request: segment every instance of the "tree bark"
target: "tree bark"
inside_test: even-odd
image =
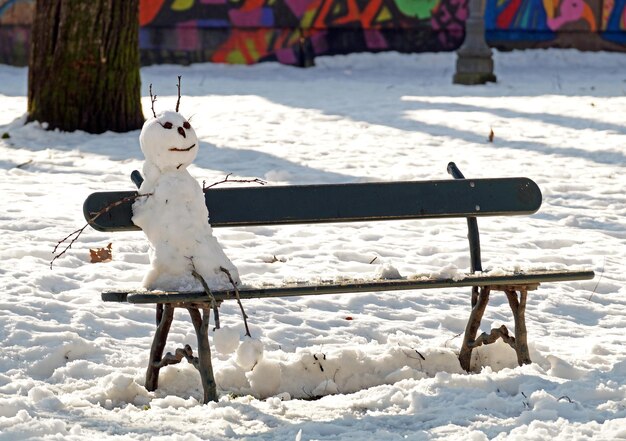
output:
[[[92,133],[101,133],[107,131],[124,132],[141,128],[144,120],[141,107],[139,44],[138,0],[93,0],[89,1],[67,0],[37,0],[32,29],[32,38],[29,70],[28,121],[48,122],[48,129],[59,129],[65,131],[83,130]]]

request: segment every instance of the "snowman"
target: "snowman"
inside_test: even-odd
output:
[[[151,244],[150,255],[151,266],[143,281],[144,288],[151,290],[203,291],[203,286],[193,273],[199,274],[211,290],[218,290],[232,288],[231,282],[240,285],[238,272],[212,233],[203,191],[196,180],[189,174],[187,168],[194,160],[198,152],[199,142],[196,133],[187,119],[179,113],[180,87],[176,111],[165,111],[157,115],[154,110],[154,98],[151,91],[153,118],[148,119],[143,126],[140,136],[140,145],[145,158],[143,169],[144,180],[139,190],[140,194],[148,196],[139,198],[133,204],[133,222],[143,230]]]

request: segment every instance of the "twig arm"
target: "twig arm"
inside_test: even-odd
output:
[[[248,317],[243,307],[240,297],[239,290],[230,273],[226,268],[220,266],[220,270],[226,274],[234,289],[237,301],[241,311],[245,329],[246,331],[245,336],[252,337],[248,326],[247,319]]]
[[[91,213],[91,216],[83,227],[76,230],[71,233],[64,238],[58,241],[53,250],[53,258],[50,262],[50,267],[52,270],[53,263],[67,252],[90,224],[93,224],[96,219],[116,207],[125,203],[133,201],[141,197],[148,197],[152,195],[152,193],[148,193],[146,194],[137,194],[123,198],[104,207],[97,212]],[[67,242],[69,239],[69,242],[58,254],[57,251],[61,245]]]

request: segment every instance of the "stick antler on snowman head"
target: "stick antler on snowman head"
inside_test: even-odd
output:
[[[155,114],[154,104],[157,98],[157,96],[152,94],[152,82],[149,86],[149,91],[151,99],[151,107],[153,114],[154,118],[156,118],[156,112]]]
[[[149,91],[151,99],[151,109],[153,113],[154,118],[158,117],[157,116],[154,108],[154,104],[157,99],[157,94],[153,95],[152,90],[152,83],[150,83],[149,87]],[[176,106],[175,110],[178,114],[181,96],[181,75],[177,76],[178,80],[177,89],[178,94]]]
[[[179,111],[179,107],[181,95],[181,77],[179,74],[178,79],[177,89],[178,91],[178,97],[176,106],[175,111],[177,112]]]

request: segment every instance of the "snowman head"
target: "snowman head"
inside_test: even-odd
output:
[[[194,161],[198,151],[198,141],[196,133],[189,123],[180,113],[172,111],[164,111],[144,123],[140,136],[140,145],[146,159],[158,167],[162,172],[175,169],[184,169]]]
[[[178,88],[179,92],[176,111],[166,111],[156,114],[154,110],[154,103],[157,97],[152,95],[151,87],[152,110],[154,117],[149,119],[144,123],[140,136],[140,145],[146,159],[153,164],[162,172],[173,170],[183,170],[193,162],[198,152],[198,137],[187,119],[178,112],[180,100],[180,76]]]

